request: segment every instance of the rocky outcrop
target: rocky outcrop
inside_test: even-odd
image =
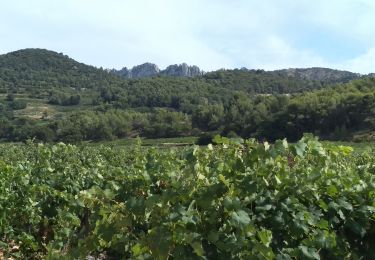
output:
[[[318,81],[326,83],[343,83],[351,81],[351,80],[361,78],[362,74],[326,68],[314,67],[312,68],[294,68],[271,71],[257,70],[249,70],[246,68],[241,68],[240,71],[254,71],[257,73],[281,74],[293,78],[297,78],[305,80]],[[175,77],[194,77],[201,76],[205,74],[198,66],[190,66],[185,63],[168,66],[165,70],[160,70],[157,65],[150,63],[145,63],[134,67],[131,70],[125,67],[119,71],[114,69],[109,71],[110,72],[124,78],[137,78],[154,77],[160,75]],[[374,77],[374,74],[370,74],[366,77]]]
[[[157,65],[150,63],[144,63],[144,64],[136,66],[133,67],[130,72],[130,78],[137,78],[152,77],[157,76],[160,72],[160,70]]]
[[[125,67],[120,70],[112,69],[107,70],[108,72],[124,78],[130,78],[130,70],[126,67]]]
[[[117,75],[124,78],[138,78],[153,77],[159,75],[169,76],[174,77],[190,77],[201,76],[204,72],[197,66],[190,66],[185,63],[178,65],[172,65],[168,66],[165,70],[160,70],[157,65],[150,63],[145,63],[141,65],[135,66],[131,69],[125,67],[120,70],[114,70],[116,69],[109,70],[109,72]]]
[[[130,70],[126,67],[125,67],[120,70],[116,70],[114,69],[110,70],[110,72],[124,78],[131,79],[144,78],[148,78],[157,76],[160,72],[160,71],[159,67],[155,64],[147,62],[137,66],[135,66],[131,69]]]
[[[189,66],[185,63],[178,65],[172,65],[168,66],[165,70],[161,71],[161,73],[160,74],[168,76],[181,77],[192,77],[199,76],[203,75],[203,73],[198,66]]]
[[[139,78],[152,77],[157,76],[160,72],[160,70],[157,65],[150,63],[146,63],[136,66],[129,70],[129,69],[125,67],[120,70],[116,70],[114,69],[110,70],[110,72],[124,78]]]
[[[332,83],[341,82],[339,83],[348,82],[351,80],[356,79],[361,77],[361,75],[353,72],[337,70],[332,69],[315,67],[316,68],[300,68],[302,69],[297,68],[278,70],[273,72],[281,73],[285,73],[287,76],[307,80],[319,81],[323,82]]]

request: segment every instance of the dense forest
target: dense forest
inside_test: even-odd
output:
[[[43,141],[56,141],[77,142],[85,140],[109,140],[120,138],[140,136],[152,138],[161,137],[195,136],[208,137],[215,134],[273,140],[286,137],[292,141],[299,139],[306,131],[326,139],[349,140],[374,140],[375,122],[375,78],[344,72],[326,69],[267,71],[242,69],[228,70],[221,70],[190,78],[160,76],[136,79],[124,79],[106,70],[79,63],[62,54],[40,49],[25,49],[0,56],[0,139],[11,141],[23,141],[34,138]]]

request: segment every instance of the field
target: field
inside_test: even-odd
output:
[[[113,259],[362,259],[374,259],[375,229],[375,151],[354,150],[350,147],[333,143],[321,143],[311,136],[306,136],[297,143],[289,144],[285,141],[279,141],[274,144],[260,143],[250,140],[242,142],[218,137],[214,140],[218,145],[170,147],[166,149],[130,143],[115,144],[111,143],[75,146],[62,144],[46,145],[33,143],[21,144],[0,144],[0,257],[11,257],[15,259],[80,259],[101,254]],[[179,140],[159,140],[159,143],[176,144]],[[187,138],[183,143],[191,143]]]

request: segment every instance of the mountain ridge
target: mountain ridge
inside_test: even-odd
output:
[[[287,74],[288,76],[295,77],[307,80],[325,81],[326,82],[335,83],[336,81],[343,82],[347,82],[351,80],[359,78],[365,75],[348,71],[321,67],[313,67],[309,68],[294,68],[284,69],[273,71]]]
[[[146,63],[136,66],[129,70],[123,69],[123,76],[113,71],[84,64],[77,61],[64,54],[44,49],[23,49],[0,56],[0,93],[16,92],[23,93],[33,93],[33,95],[42,97],[51,96],[50,92],[68,92],[72,94],[76,91],[91,89],[101,93],[113,89],[125,89],[144,95],[139,89],[133,89],[134,81],[142,81],[135,85],[143,86],[150,84],[157,88],[163,86],[176,95],[181,95],[180,91],[188,91],[183,86],[197,84],[222,91],[243,91],[249,94],[270,94],[275,93],[284,94],[297,93],[327,87],[333,84],[345,83],[351,80],[366,77],[355,73],[325,68],[307,68],[289,69],[270,71],[250,69],[223,69],[205,73],[196,66],[190,66],[185,63],[178,65],[171,65],[162,70],[156,65],[152,63]]]
[[[124,66],[121,70],[112,69],[106,70],[109,72],[123,78],[130,79],[153,77],[161,75],[161,76],[182,77],[197,77],[220,71],[238,71],[238,70],[250,72],[262,72],[278,74],[284,74],[287,76],[307,80],[322,81],[328,83],[335,83],[339,82],[344,83],[354,79],[369,76],[374,76],[374,72],[366,75],[349,71],[322,67],[293,68],[273,70],[253,69],[244,68],[238,69],[239,68],[231,69],[222,69],[205,72],[195,65],[191,66],[187,65],[186,63],[170,65],[163,70],[161,70],[155,63],[147,62],[142,64],[134,66],[130,69]]]
[[[196,65],[190,66],[187,63],[177,64],[167,66],[163,71],[154,63],[147,62],[142,64],[134,66],[130,69],[124,67],[119,70],[114,69],[108,70],[109,72],[124,78],[130,79],[134,78],[138,78],[153,77],[160,75],[175,77],[192,77],[201,76],[205,73]]]
[[[179,77],[200,77],[207,74],[223,71],[242,71],[262,73],[281,74],[291,77],[306,80],[322,81],[326,83],[343,83],[363,77],[374,77],[374,73],[365,74],[355,73],[350,71],[321,67],[294,68],[290,68],[274,70],[252,69],[243,68],[227,69],[222,69],[205,72],[196,65],[189,65],[185,63],[169,65],[164,69],[160,69],[156,64],[149,62],[145,62],[145,63],[133,66],[132,68],[123,67],[122,69],[105,69],[104,71],[125,79],[135,79],[160,76]],[[28,48],[6,53],[0,55],[0,60],[5,57],[10,56],[23,56],[27,57],[22,61],[29,66],[31,61],[39,60],[39,64],[45,65],[44,67],[40,67],[37,69],[50,69],[54,67],[50,60],[47,62],[42,58],[54,56],[66,59],[67,63],[73,67],[64,69],[88,69],[92,72],[100,68],[80,62],[62,53],[45,49],[37,48]],[[0,66],[4,67],[4,64],[0,62]],[[17,65],[15,63],[10,64]]]

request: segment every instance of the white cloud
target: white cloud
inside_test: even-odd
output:
[[[31,1],[25,0],[13,1],[2,1],[0,13],[0,32],[3,37],[0,43],[0,53],[27,47],[41,47],[63,52],[80,61],[98,66],[113,67],[131,66],[148,61],[158,63],[162,68],[169,64],[185,62],[198,65],[207,70],[229,67],[241,67],[273,69],[291,67],[328,66],[362,72],[375,71],[372,61],[375,44],[375,32],[372,27],[375,23],[375,0],[287,0],[283,1],[273,0],[256,1],[252,0],[193,0],[189,1],[175,0],[139,0],[135,1],[121,0],[39,0]],[[340,52],[334,53],[331,58],[326,57],[326,50],[305,46],[297,40],[301,35],[308,34],[311,28],[339,36],[341,41],[349,41],[358,48],[344,58],[340,58]],[[339,41],[335,47],[340,50]]]
[[[374,73],[375,71],[375,47],[370,49],[366,52],[366,53],[357,57],[353,59],[348,60],[340,64],[337,64],[336,67],[343,69],[352,71],[356,71],[365,74],[370,73]]]

